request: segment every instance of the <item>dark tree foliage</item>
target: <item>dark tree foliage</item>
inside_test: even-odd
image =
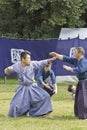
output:
[[[3,36],[13,38],[33,39],[41,39],[54,38],[58,38],[59,33],[61,28],[64,27],[73,28],[86,27],[87,23],[86,13],[87,11],[87,0],[0,0],[0,36]]]

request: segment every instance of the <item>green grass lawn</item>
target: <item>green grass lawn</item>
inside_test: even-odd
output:
[[[4,82],[3,78],[0,78],[0,130],[34,130],[87,130],[87,121],[80,120],[75,117],[74,114],[73,110],[74,102],[71,98],[71,93],[67,92],[67,85],[68,87],[69,83],[64,83],[58,84],[58,94],[53,96],[52,99],[53,111],[51,115],[52,115],[52,118],[50,119],[48,119],[40,117],[28,117],[30,116],[15,118],[17,119],[11,118],[10,119],[7,115],[9,107],[10,102],[14,94],[17,87],[17,79],[7,79],[6,84],[4,84]]]

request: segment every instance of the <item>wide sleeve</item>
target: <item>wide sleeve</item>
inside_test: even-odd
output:
[[[43,68],[41,66],[37,73],[36,77],[39,83],[42,83],[43,81],[43,74],[42,76]]]
[[[78,74],[79,72],[80,74],[86,72],[87,70],[87,61],[85,62],[83,62],[79,63],[77,67],[73,68],[74,73]]]
[[[19,68],[20,64],[19,66],[20,63],[16,63],[12,65],[12,72],[16,72],[17,73],[19,71],[20,67]]]
[[[73,65],[76,65],[77,63],[77,59],[75,58],[73,58],[63,55],[63,61],[69,63]]]
[[[40,68],[41,67],[45,66],[48,62],[47,60],[42,60],[40,61],[32,61],[33,67],[35,70]]]
[[[50,75],[52,82],[52,84],[55,84],[56,82],[56,77],[53,71],[53,70],[50,71]]]

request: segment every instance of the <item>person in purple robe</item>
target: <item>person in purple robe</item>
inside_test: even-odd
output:
[[[78,83],[77,85],[75,99],[74,110],[75,116],[79,118],[80,119],[87,119],[87,59],[83,56],[85,55],[85,51],[83,47],[76,47],[75,52],[75,58],[73,58],[59,54],[55,52],[51,52],[50,55],[54,56],[59,59],[65,62],[69,63],[73,65],[73,67],[68,66],[64,65],[63,64],[63,68],[67,70],[68,71],[72,72],[76,75],[78,79]]]
[[[53,70],[51,69],[52,63],[50,63],[46,64],[44,67],[40,67],[38,71],[36,76],[37,80],[39,86],[43,88],[45,91],[46,89],[46,93],[47,91],[51,97],[52,96],[56,93],[57,95],[57,90],[56,77]]]
[[[31,61],[31,53],[28,51],[23,51],[20,56],[21,60],[18,62],[6,68],[5,68],[4,72],[5,74],[9,74],[9,73],[13,72],[17,73],[18,79],[18,83],[19,85],[17,90],[14,96],[11,101],[9,110],[8,115],[9,117],[13,117],[15,118],[20,116],[27,115],[28,112],[29,114],[29,115],[34,117],[35,116],[39,116],[48,115],[51,111],[52,113],[52,106],[50,96],[45,90],[38,86],[36,82],[35,81],[35,70],[36,70],[40,67],[45,65],[51,62],[57,58],[53,57],[45,60],[37,61]]]

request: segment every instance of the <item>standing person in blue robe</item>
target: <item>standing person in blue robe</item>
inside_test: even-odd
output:
[[[59,59],[63,61],[71,64],[75,66],[74,67],[70,67],[70,66],[63,65],[63,68],[67,70],[68,71],[73,72],[77,77],[79,81],[78,82],[76,90],[75,101],[74,108],[74,112],[77,118],[78,117],[80,119],[87,119],[87,59],[83,56],[85,55],[85,51],[83,47],[76,47],[75,52],[75,58],[71,58],[67,56],[61,55],[57,53],[53,52],[50,53],[50,55],[54,56]]]
[[[38,85],[48,92],[50,96],[53,96],[56,92],[57,94],[57,86],[56,81],[56,77],[52,69],[51,70],[52,63],[49,63],[43,67],[40,67],[37,73],[36,77],[37,79]]]
[[[51,100],[49,94],[44,90],[38,86],[34,79],[35,77],[35,70],[36,70],[41,66],[43,66],[55,60],[55,57],[52,57],[52,58],[40,61],[31,61],[31,53],[28,51],[24,51],[23,53],[22,51],[20,58],[21,56],[21,61],[18,62],[9,67],[5,68],[4,73],[7,74],[11,73],[12,72],[16,72],[18,77],[18,83],[19,85],[17,90],[12,100],[11,101],[9,110],[8,115],[8,116],[13,117],[17,117],[25,115],[28,113],[31,115],[29,116],[37,116],[48,115],[51,111],[52,113],[52,109]]]

